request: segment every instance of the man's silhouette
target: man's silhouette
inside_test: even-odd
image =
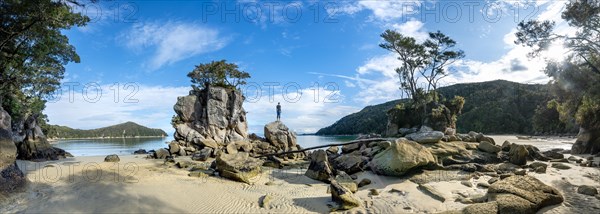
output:
[[[277,121],[280,121],[281,110],[281,106],[279,102],[278,103],[276,107],[277,119]]]

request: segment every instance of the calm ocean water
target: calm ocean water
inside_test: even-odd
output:
[[[60,140],[53,145],[69,152],[75,156],[99,156],[113,154],[125,155],[130,154],[139,149],[144,149],[148,150],[168,147],[166,142],[173,140],[168,137],[166,138],[140,138],[118,139],[92,139],[70,140]],[[355,136],[324,136],[302,135],[297,137],[298,143],[300,145],[304,148],[334,143],[338,143],[347,142],[356,138]]]

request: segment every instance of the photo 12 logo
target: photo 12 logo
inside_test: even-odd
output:
[[[112,99],[114,103],[137,103],[140,101],[134,97],[139,91],[139,84],[134,82],[122,83],[116,82],[110,85],[106,85],[102,86],[96,82],[83,83],[75,82],[64,82],[58,90],[48,96],[46,100],[50,103],[55,103],[67,98],[69,103],[74,103],[77,97],[82,98],[85,102],[92,103],[96,103],[103,99]]]
[[[297,103],[304,97],[310,96],[315,103],[337,103],[341,101],[340,89],[337,83],[333,82],[327,82],[322,84],[315,81],[310,87],[304,88],[297,82],[289,82],[285,83],[275,82],[266,82],[262,83],[250,82],[240,88],[243,94],[246,102],[253,103],[257,103],[266,97],[270,103],[274,103],[277,96],[281,96],[284,101],[290,103]]]

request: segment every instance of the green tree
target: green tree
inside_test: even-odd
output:
[[[552,77],[552,84],[555,88],[560,104],[559,113],[562,119],[572,117],[580,127],[578,140],[572,147],[572,154],[595,153],[600,153],[600,83],[600,27],[600,1],[594,0],[567,1],[564,11],[561,16],[573,30],[568,33],[560,34],[555,31],[555,23],[547,20],[534,20],[526,22],[521,22],[518,26],[517,39],[515,43],[534,48],[530,56],[535,56],[557,42],[562,42],[570,51],[566,59],[561,62],[549,62],[545,71],[548,76]]]
[[[90,19],[79,13],[74,13],[72,8],[83,5],[75,1],[66,1],[42,0],[36,1],[14,0],[2,0],[0,4],[0,22],[2,26],[0,30],[0,103],[13,117],[15,122],[27,115],[38,114],[44,109],[47,96],[58,89],[65,70],[64,65],[70,62],[79,62],[79,57],[65,35],[61,34],[63,30],[69,29],[74,26],[84,26]]]
[[[553,79],[551,83],[558,98],[563,121],[567,118],[565,114],[577,119],[577,123],[587,129],[600,129],[600,120],[595,119],[600,111],[600,71],[600,1],[584,0],[582,1],[570,1],[566,3],[564,11],[561,16],[575,31],[568,34],[560,34],[555,31],[556,23],[548,20],[537,20],[523,21],[518,24],[518,28],[516,44],[532,47],[531,57],[538,56],[540,52],[547,50],[554,42],[562,42],[570,51],[566,59],[562,62],[549,62],[545,70],[546,74]]]
[[[384,40],[380,47],[398,54],[398,59],[403,64],[395,70],[399,75],[401,85],[401,89],[411,96],[412,100],[416,103],[422,103],[425,95],[433,91],[433,99],[437,101],[438,97],[435,91],[440,80],[449,75],[447,67],[465,56],[463,51],[455,48],[456,42],[452,39],[439,31],[429,33],[429,38],[421,43],[417,43],[416,39],[392,30],[386,30],[381,36]],[[424,77],[427,83],[427,88],[419,88],[418,81],[420,77]]]
[[[237,65],[233,63],[227,63],[226,60],[221,60],[219,61],[211,61],[210,63],[202,64],[197,65],[193,71],[189,72],[187,76],[191,78],[192,86],[195,89],[202,89],[208,87],[209,85],[216,86],[226,87],[231,88],[236,88],[241,85],[246,85],[246,79],[250,78],[250,74],[244,71],[240,71]]]

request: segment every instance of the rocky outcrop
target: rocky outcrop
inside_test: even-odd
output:
[[[30,116],[22,123],[23,127],[18,127],[21,132],[13,136],[13,139],[17,139],[16,144],[18,150],[18,154],[17,158],[25,160],[56,160],[67,157],[72,156],[66,152],[62,149],[51,146],[47,140],[40,127],[37,123],[37,119],[34,115]]]
[[[400,176],[414,169],[429,165],[436,164],[436,158],[431,154],[430,150],[417,143],[403,138],[399,138],[391,146],[380,153],[374,156],[369,165],[372,171],[378,174],[392,176]]]
[[[222,150],[229,144],[241,141],[248,141],[246,113],[242,106],[244,98],[241,92],[237,90],[220,87],[214,87],[210,86],[200,91],[191,90],[189,96],[179,97],[173,109],[177,115],[173,118],[174,127],[176,131],[174,135],[176,141],[180,146],[187,147],[194,147],[197,151],[206,147]],[[178,150],[174,146],[170,148]]]
[[[584,128],[580,128],[580,130],[578,134],[576,142],[573,145],[571,151],[572,154],[595,154],[600,153],[600,130],[589,130]]]
[[[248,184],[252,184],[252,179],[260,175],[263,162],[262,160],[250,157],[249,157],[248,153],[243,152],[239,152],[235,154],[222,154],[217,157],[216,162],[216,168],[220,175],[220,176],[236,181],[243,182]]]
[[[11,128],[11,118],[9,114],[0,106],[0,194],[6,192],[10,192],[20,188],[24,185],[26,180],[23,173],[16,164],[17,148],[14,143],[12,137],[13,136]]]

